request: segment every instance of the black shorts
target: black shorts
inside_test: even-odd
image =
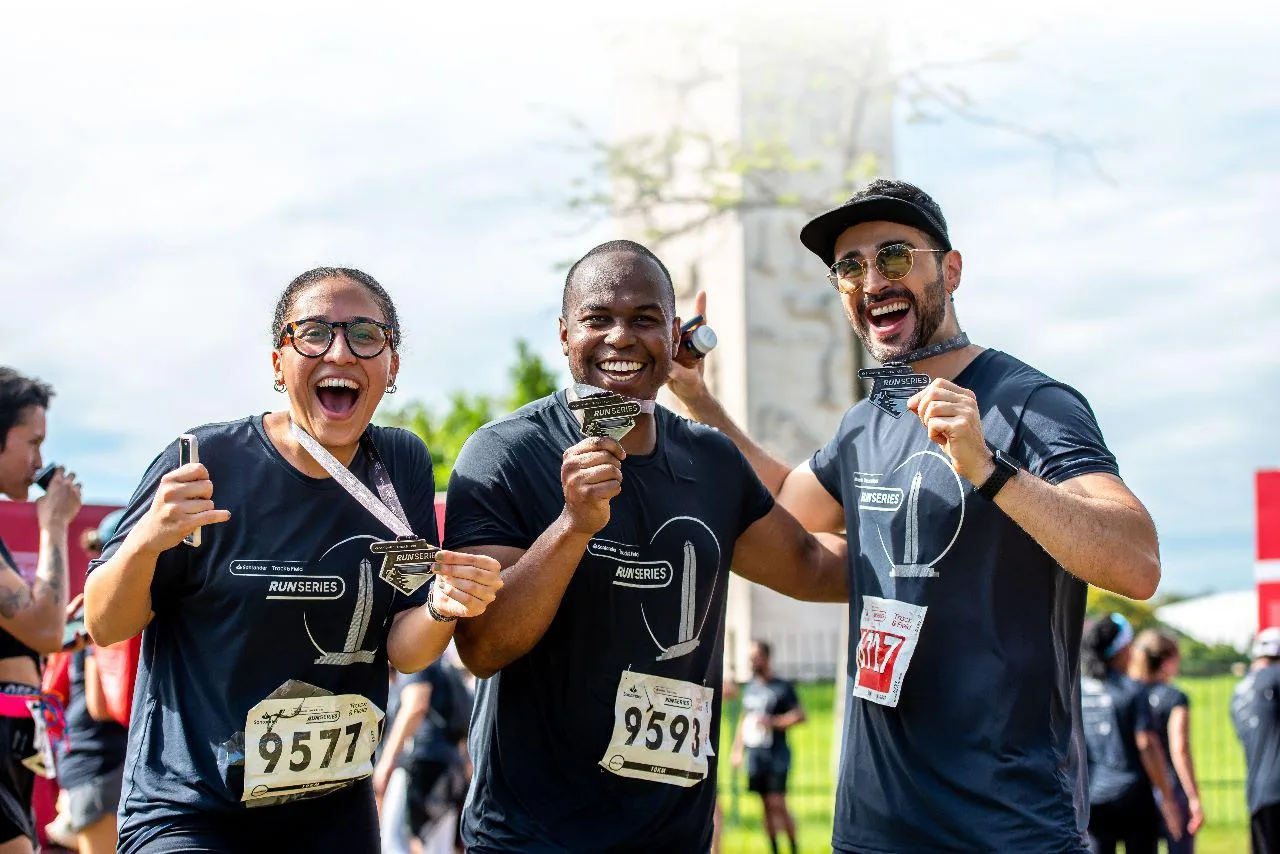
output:
[[[1251,819],[1251,848],[1252,854],[1280,854],[1280,804],[1274,804],[1263,808],[1252,814]]]
[[[21,763],[22,758],[33,755],[34,721],[29,718],[23,719],[0,716],[0,750],[4,751],[0,758],[0,845],[24,835],[36,843],[35,820],[32,805],[32,797],[35,774]]]
[[[786,793],[789,769],[784,766],[781,770],[768,768],[749,775],[748,780],[748,790],[763,795],[767,794]]]
[[[323,796],[276,805],[240,809],[227,813],[212,813],[167,817],[150,824],[128,826],[122,831],[118,851],[122,854],[235,854],[260,851],[276,854],[311,854],[315,852],[378,852],[380,847],[378,817],[370,783],[367,779],[347,790]]]

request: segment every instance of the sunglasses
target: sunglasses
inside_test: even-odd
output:
[[[337,329],[342,329],[348,348],[355,357],[362,359],[371,359],[382,353],[390,343],[394,349],[393,328],[389,325],[366,319],[341,322],[330,322],[318,319],[286,323],[281,332],[281,344],[287,338],[298,353],[304,357],[317,358],[326,354],[332,345]]]
[[[936,253],[949,251],[942,249],[916,249],[904,243],[896,243],[881,247],[875,256],[874,263],[877,270],[883,278],[889,281],[897,281],[903,279],[912,271],[914,254],[918,252]],[[868,271],[868,262],[856,257],[845,257],[836,262],[830,269],[828,279],[834,288],[844,294],[851,294],[862,288]]]

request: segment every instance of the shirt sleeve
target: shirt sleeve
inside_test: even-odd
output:
[[[1100,472],[1119,475],[1116,458],[1107,447],[1093,412],[1083,397],[1072,388],[1059,384],[1041,386],[1030,394],[1024,408],[1013,446],[1013,456],[1025,464],[1029,472],[1054,485],[1081,475]]]
[[[824,446],[816,451],[809,461],[810,468],[820,483],[831,495],[838,502],[843,505],[842,487],[839,469],[839,444],[842,433],[839,429],[831,440]]]
[[[787,713],[797,708],[800,704],[797,694],[792,683],[788,682],[784,682],[780,694],[776,710],[774,714],[778,715]]]
[[[179,466],[178,442],[174,440],[152,461],[127,505],[120,523],[99,557],[90,562],[87,572],[91,573],[116,554],[127,535],[150,508],[162,477]],[[198,567],[195,549],[180,544],[160,553],[151,584],[152,610],[161,614],[182,598],[194,592],[199,586]]]
[[[1149,689],[1145,686],[1139,686],[1133,698],[1134,732],[1156,732],[1156,724],[1152,712]]]
[[[445,525],[445,546],[451,550],[480,545],[505,546],[528,549],[536,538],[523,522],[523,512],[514,481],[518,473],[511,449],[506,439],[493,430],[481,428],[466,441],[455,463],[449,484]]]
[[[738,457],[742,480],[742,487],[739,492],[741,499],[741,520],[738,534],[745,532],[750,526],[770,512],[775,505],[775,499],[754,471],[745,456],[734,446],[733,453]]]

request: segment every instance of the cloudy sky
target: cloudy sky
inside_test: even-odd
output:
[[[611,234],[606,223],[585,231],[560,205],[566,183],[584,172],[564,114],[606,133],[612,116],[616,31],[638,24],[604,17],[589,4],[409,13],[402,7],[231,3],[197,13],[164,5],[31,4],[8,11],[0,42],[0,360],[56,384],[48,454],[77,468],[91,500],[122,501],[153,454],[185,427],[273,408],[267,327],[275,296],[296,273],[321,263],[365,267],[396,295],[408,328],[398,399],[441,400],[452,388],[499,391],[518,335],[559,364],[554,338],[560,263]],[[1218,3],[1213,16],[1171,16],[1156,5],[1076,4],[1070,20],[994,3],[962,16],[920,3],[893,8],[899,62],[918,48],[963,56],[988,44],[1019,44],[1018,60],[952,72],[984,114],[1088,142],[1097,162],[994,127],[958,120],[895,126],[896,172],[930,189],[945,209],[966,262],[959,312],[974,340],[1009,351],[1087,393],[1127,480],[1153,511],[1162,536],[1168,590],[1233,589],[1251,584],[1253,548],[1252,472],[1280,464],[1271,430],[1280,418],[1280,291],[1274,222],[1280,219],[1280,62],[1280,14]],[[856,27],[826,27],[817,13],[814,38],[862,37]],[[697,11],[709,27],[734,11],[722,4]],[[690,14],[684,3],[653,6],[652,15]]]

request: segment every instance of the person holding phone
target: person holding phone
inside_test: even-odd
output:
[[[200,461],[180,466],[177,441],[165,449],[148,468],[103,556],[92,564],[86,586],[86,623],[96,643],[109,644],[144,632],[120,811],[120,852],[377,851],[378,822],[369,774],[387,697],[387,663],[404,672],[418,671],[438,657],[453,635],[456,619],[482,615],[501,585],[498,562],[488,557],[439,551],[430,454],[420,439],[404,430],[370,425],[383,394],[394,390],[399,365],[400,323],[392,299],[372,276],[351,268],[316,268],[297,277],[280,295],[270,327],[275,386],[289,402],[281,411],[194,428]],[[397,537],[410,537],[415,563],[400,569]],[[182,542],[203,527],[198,548]]]
[[[37,727],[24,699],[40,693],[40,655],[62,650],[68,600],[68,529],[81,505],[80,486],[73,475],[56,468],[36,506],[40,537],[39,555],[34,579],[30,582],[19,572],[15,558],[0,540],[0,745],[10,746],[0,758],[0,854],[28,854],[37,841],[31,805],[34,772],[22,761],[40,753]],[[25,501],[43,462],[40,451],[46,435],[46,412],[54,392],[48,384],[27,377],[10,368],[0,366],[0,493],[15,501]]]

